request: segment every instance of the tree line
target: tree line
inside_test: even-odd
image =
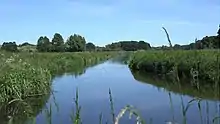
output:
[[[85,38],[80,35],[76,34],[69,36],[67,40],[65,42],[61,34],[57,33],[56,32],[51,40],[46,36],[40,36],[37,41],[37,44],[35,45],[31,44],[27,42],[24,43],[20,45],[17,45],[16,42],[4,42],[1,47],[2,50],[14,52],[19,52],[18,47],[32,46],[33,47],[39,52],[74,52],[89,51],[93,51],[97,48],[96,47],[93,43],[89,42],[87,44]]]
[[[134,51],[139,50],[160,49],[165,50],[170,48],[167,46],[153,47],[148,43],[144,41],[120,41],[105,45],[104,47],[97,46],[91,42],[86,42],[86,40],[83,36],[76,34],[74,34],[68,37],[66,41],[65,42],[61,34],[57,33],[56,32],[50,42],[50,39],[46,36],[40,36],[37,41],[36,45],[28,43],[29,42],[22,43],[24,44],[17,45],[16,42],[4,42],[1,47],[1,51],[2,50],[13,52],[19,52],[19,48],[29,46],[39,52],[73,52],[94,51]],[[197,40],[197,39],[192,43],[184,45],[175,44],[173,47],[175,49],[189,50],[196,49],[220,49],[220,24],[216,36],[206,36],[201,39],[202,40]],[[31,52],[35,50],[27,50]]]
[[[189,50],[198,49],[220,49],[220,26],[219,24],[219,28],[217,32],[217,35],[213,36],[206,36],[201,39],[202,40],[195,39],[195,41],[189,44],[183,45],[176,44],[172,47],[175,49]],[[154,49],[161,49],[165,50],[170,48],[167,46],[162,46],[160,47],[154,47]]]
[[[151,49],[151,45],[148,43],[144,41],[121,41],[113,43],[112,43],[105,46],[106,48],[106,50],[113,51],[111,50],[119,51],[117,50],[131,51],[142,50],[146,50]]]
[[[42,36],[38,39],[36,49],[40,52],[77,52],[86,51],[86,47],[87,49],[88,50],[95,50],[95,45],[92,43],[86,43],[86,42],[85,38],[80,35],[75,34],[68,37],[68,38],[65,43],[63,38],[60,33],[55,33],[51,41],[50,40],[50,39],[45,36]]]
[[[89,42],[87,43],[85,38],[83,36],[76,34],[69,36],[65,42],[61,34],[57,33],[56,32],[51,40],[46,36],[40,36],[37,41],[37,45],[29,44],[31,43],[26,42],[20,45],[17,45],[16,42],[4,42],[1,48],[2,50],[14,52],[19,52],[18,47],[22,47],[29,46],[35,47],[38,52],[74,52],[93,51],[113,51],[117,50],[132,51],[143,49],[145,50],[150,49],[150,44],[143,41],[121,41],[109,44],[108,44],[104,47],[100,47],[95,45],[91,42]]]

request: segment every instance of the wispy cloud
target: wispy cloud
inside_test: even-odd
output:
[[[181,25],[192,26],[207,25],[208,25],[208,23],[194,22],[189,21],[185,20],[169,20],[163,19],[165,20],[136,20],[137,23],[151,24],[164,25]]]
[[[113,15],[114,15],[116,9],[115,8],[113,5],[105,4],[96,4],[88,2],[82,1],[72,1],[66,6],[68,6],[67,11],[68,11],[74,14],[74,15],[81,16],[88,16],[103,17],[107,17]]]

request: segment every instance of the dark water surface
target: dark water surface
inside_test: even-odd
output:
[[[186,107],[187,102],[194,98],[191,96],[196,96],[195,92],[190,93],[186,92],[183,96],[180,91],[170,92],[162,86],[158,86],[153,84],[153,82],[147,82],[141,79],[139,81],[138,77],[142,77],[137,75],[133,76],[127,65],[122,64],[109,61],[87,69],[85,73],[81,75],[76,77],[73,75],[66,75],[60,76],[54,79],[53,83],[54,95],[51,95],[45,107],[42,112],[38,114],[36,120],[37,124],[47,124],[47,119],[45,109],[51,105],[52,109],[52,124],[72,124],[70,117],[71,113],[75,111],[74,105],[74,101],[76,89],[78,86],[79,94],[79,101],[81,108],[81,116],[83,124],[99,124],[99,114],[102,113],[103,115],[103,123],[107,122],[112,124],[112,118],[110,110],[109,93],[109,87],[112,93],[114,104],[116,114],[125,106],[129,104],[134,106],[139,112],[144,120],[149,122],[151,118],[154,124],[166,124],[167,121],[175,120],[177,123],[182,124],[183,120],[181,101],[181,95],[182,96],[184,104]],[[219,106],[219,102],[211,95],[206,96],[201,103],[201,109],[203,124],[207,124],[208,120],[210,123],[214,117],[218,114],[220,114]],[[196,102],[189,107],[187,114],[187,124],[201,124],[201,120],[198,107]],[[120,121],[121,124],[133,124],[135,123],[134,119],[129,120],[129,116],[125,115]],[[219,122],[215,124],[220,124]]]

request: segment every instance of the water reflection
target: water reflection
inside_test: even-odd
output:
[[[57,111],[52,99],[48,100],[47,107],[52,106],[52,123],[55,124],[65,123],[66,124],[72,124],[70,117],[72,113],[76,110],[76,106],[74,106],[74,101],[76,88],[79,87],[79,102],[82,107],[81,116],[80,116],[83,121],[83,124],[92,123],[99,123],[99,116],[101,112],[103,115],[103,123],[107,122],[112,123],[111,107],[109,100],[108,91],[109,87],[112,90],[115,114],[117,115],[121,109],[125,107],[128,104],[133,105],[138,111],[143,119],[147,122],[152,121],[152,124],[162,124],[168,122],[175,122],[179,124],[185,124],[183,123],[191,124],[212,123],[212,120],[219,114],[219,103],[215,100],[204,99],[200,102],[196,100],[188,103],[194,98],[187,94],[181,94],[181,91],[177,92],[171,90],[167,90],[166,87],[153,85],[154,81],[149,83],[147,82],[151,80],[146,81],[147,83],[140,83],[144,81],[137,81],[136,74],[135,75],[136,81],[133,77],[129,69],[126,65],[109,61],[102,64],[96,66],[87,70],[86,73],[76,78],[69,75],[65,75],[60,78],[56,78],[53,88],[59,90],[55,95],[58,105],[60,109]],[[135,118],[129,121],[128,112],[120,121],[121,124],[135,124]],[[37,124],[48,122],[45,118],[46,112],[44,112],[37,116]],[[160,91],[156,90],[159,89]]]
[[[133,52],[127,52],[129,51],[125,52],[120,52],[119,55],[111,59],[112,64],[113,63],[124,64],[128,64],[130,57],[132,53]]]
[[[210,87],[204,87],[204,90],[200,91],[185,84],[179,85],[161,80],[153,76],[148,76],[138,73],[131,73],[127,65],[119,64],[115,61],[113,62],[109,61],[90,68],[89,69],[81,68],[77,69],[79,72],[69,72],[64,75],[54,78],[52,89],[55,90],[54,94],[44,99],[42,105],[38,109],[36,119],[36,124],[72,124],[71,119],[71,114],[76,111],[76,106],[74,106],[74,101],[76,88],[79,88],[79,103],[82,107],[81,116],[83,124],[92,123],[99,123],[99,116],[101,112],[103,115],[103,123],[107,122],[111,124],[112,117],[108,91],[109,87],[112,91],[114,106],[116,116],[120,110],[128,104],[133,105],[138,111],[143,119],[148,123],[151,119],[153,124],[163,124],[166,122],[176,122],[179,124],[187,123],[188,124],[201,124],[212,123],[213,119],[218,115],[220,115],[219,103],[217,97],[213,96],[214,92]],[[120,121],[121,124],[134,124],[136,119],[129,120],[127,113]],[[203,99],[201,102],[197,101],[188,102],[194,98],[192,97],[198,97]],[[35,100],[36,105],[39,101]],[[76,74],[81,76],[73,76]],[[6,120],[4,115],[3,120]],[[215,124],[220,124],[220,120],[219,122]],[[35,116],[36,114],[30,115]],[[25,120],[25,118],[20,120]]]
[[[41,95],[33,97],[29,97],[23,100],[16,100],[9,102],[11,103],[5,104],[0,105],[0,120],[1,124],[8,124],[9,120],[10,121],[13,123],[20,124],[24,124],[27,120],[28,119],[35,118],[43,108],[47,101],[50,96],[50,94],[43,94],[45,95]]]
[[[48,104],[48,100],[49,102],[51,98],[53,102],[54,103],[49,103],[54,105],[56,110],[58,111],[59,110],[59,106],[56,102],[54,94],[55,93],[57,92],[52,89],[48,89],[48,93],[46,94],[33,96],[23,99],[17,99],[13,100],[8,103],[0,103],[0,123],[3,124],[8,124],[10,121],[10,124],[22,124],[29,123],[30,120],[32,124],[32,119],[34,118],[42,112],[43,109],[46,114],[46,115],[50,117],[50,107]],[[86,69],[91,68],[99,63],[103,63],[105,61],[97,59],[96,61],[86,63],[82,63],[75,67],[74,70],[71,68],[66,69],[59,72],[56,72],[54,76],[53,74],[53,78],[56,79],[66,75],[66,76],[70,75],[75,77],[75,78],[85,73],[86,71]],[[46,117],[47,119],[49,118],[47,117]]]
[[[220,93],[216,92],[217,87],[211,86],[210,84],[206,85],[200,85],[200,86],[199,90],[197,87],[193,86],[188,82],[181,81],[180,83],[175,82],[171,82],[173,81],[166,78],[161,78],[157,76],[145,73],[138,72],[132,71],[131,72],[135,79],[141,82],[153,85],[159,88],[157,89],[160,90],[164,90],[171,91],[174,93],[178,94],[187,95],[192,97],[196,97],[204,99],[215,100],[220,100],[219,94]]]
[[[155,86],[160,92],[163,91],[167,92],[169,97],[170,110],[172,117],[172,118],[169,122],[177,123],[177,120],[183,120],[178,123],[185,124],[192,124],[196,123],[205,124],[220,124],[220,101],[219,92],[215,92],[219,89],[216,87],[208,85],[200,85],[200,89],[196,88],[198,87],[193,87],[190,83],[182,81],[180,83],[174,82],[171,80],[153,75],[145,73],[131,71],[133,76],[137,81]],[[180,112],[182,116],[181,119],[175,117],[177,112],[175,109],[177,109],[174,105],[175,101],[173,101],[173,97],[175,93],[179,98],[181,102],[180,103],[179,107],[182,109],[178,112]],[[185,100],[184,97],[186,95],[191,97],[191,99]],[[196,118],[200,118],[196,121],[194,119]]]

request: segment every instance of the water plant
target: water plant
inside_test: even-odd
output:
[[[5,116],[15,119],[12,117],[16,117],[21,111],[16,110],[17,106],[19,109],[24,108],[30,107],[27,110],[33,111],[33,107],[28,101],[28,99],[34,98],[38,96],[46,96],[51,93],[51,81],[55,75],[60,74],[71,72],[83,72],[85,68],[107,59],[111,58],[111,57],[116,55],[116,52],[95,52],[73,53],[15,53],[1,52],[0,55],[0,88],[0,117],[5,111]],[[31,112],[28,112],[27,116],[23,115],[25,119],[25,117],[32,115]],[[6,111],[8,110],[14,110],[14,112]],[[27,111],[24,112],[27,113]]]

